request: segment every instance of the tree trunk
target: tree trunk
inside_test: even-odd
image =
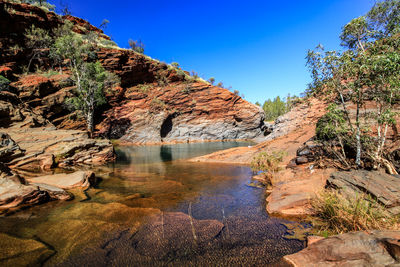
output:
[[[89,133],[91,139],[93,137],[94,123],[94,111],[93,109],[89,109],[87,116],[87,129]]]
[[[361,165],[361,133],[360,129],[359,114],[360,104],[361,103],[357,102],[356,120],[356,165],[359,166]]]

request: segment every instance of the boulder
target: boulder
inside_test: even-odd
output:
[[[73,197],[73,195],[61,188],[54,186],[46,184],[37,183],[33,183],[32,186],[36,186],[42,191],[43,191],[47,192],[51,200],[71,200]]]
[[[44,191],[40,190],[38,186],[29,185],[25,185],[11,178],[6,177],[4,178],[0,178],[0,213],[6,213],[26,206],[30,206],[38,204],[45,202],[49,200],[48,194]]]
[[[373,231],[369,232],[358,232],[348,233],[324,239],[311,244],[305,249],[295,254],[283,257],[285,261],[292,266],[300,267],[335,266],[398,266],[400,262],[400,245],[399,241],[400,237],[400,231]]]
[[[354,170],[346,172],[345,171],[332,173],[327,182],[328,186],[335,188],[341,191],[342,193],[352,195],[352,196],[366,192],[375,198],[379,202],[389,208],[392,208],[400,206],[400,178],[382,172],[361,170]]]
[[[14,159],[19,157],[23,155],[24,153],[16,143],[8,134],[1,132],[0,133],[0,162],[6,163],[11,161]]]
[[[64,174],[57,174],[37,177],[27,178],[27,182],[28,181],[33,184],[43,184],[59,188],[66,189],[70,189],[80,187],[86,188],[95,183],[96,179],[94,173],[89,171],[88,172],[82,171],[78,171],[73,173],[68,174],[62,173]]]

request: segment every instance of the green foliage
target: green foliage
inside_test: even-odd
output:
[[[318,121],[316,125],[316,136],[318,140],[323,141],[329,141],[334,140],[340,136],[345,136],[348,132],[344,113],[341,109],[340,111],[335,104],[331,104],[328,108],[328,112],[322,117]]]
[[[286,113],[291,109],[293,102],[292,100],[296,98],[297,97],[291,97],[290,95],[286,98],[286,102],[285,100],[280,100],[282,99],[278,96],[272,100],[270,99],[266,100],[263,105],[262,107],[265,113],[266,118],[264,119],[267,121],[272,121],[279,117],[280,116]]]
[[[384,1],[377,1],[372,9],[368,13],[369,22],[374,30],[373,34],[376,38],[380,38],[390,36],[399,32],[400,24],[400,0],[386,0]]]
[[[172,62],[170,65],[175,68],[177,69],[181,68],[180,67],[179,63],[175,62]]]
[[[281,169],[279,165],[282,161],[284,156],[286,155],[286,152],[282,151],[273,151],[272,153],[264,152],[259,153],[259,154],[254,157],[251,163],[251,169],[255,172],[261,171],[266,172],[275,173],[281,170]]]
[[[155,77],[157,82],[159,86],[163,87],[168,85],[168,80],[166,76],[161,74],[162,73],[157,73]]]
[[[148,93],[149,89],[153,86],[150,84],[139,84],[138,86],[137,84],[137,89],[141,92],[145,94]]]
[[[109,48],[118,47],[118,46],[114,41],[105,39],[102,39],[99,41],[101,45],[107,48]]]
[[[61,65],[66,62],[72,74],[72,80],[76,88],[74,97],[68,99],[67,103],[72,107],[80,111],[85,115],[89,132],[92,133],[94,128],[93,122],[95,108],[105,103],[106,99],[104,94],[106,90],[109,90],[120,82],[119,78],[114,74],[107,72],[97,60],[96,47],[96,43],[93,36],[86,36],[83,38],[72,31],[72,24],[66,23],[55,31],[56,39],[50,53],[52,58]]]
[[[192,70],[190,74],[190,76],[194,78],[195,80],[199,78],[199,77],[198,73],[193,70]]]
[[[91,106],[96,107],[105,104],[106,100],[104,95],[104,91],[106,88],[106,84],[108,84],[110,79],[109,74],[105,71],[100,62],[92,63],[85,63],[81,66],[80,73],[81,71],[80,82],[80,88],[76,90],[76,96],[68,100],[68,103],[72,105],[75,109],[83,111],[86,114],[91,107]]]
[[[216,78],[212,77],[208,79],[208,82],[212,85],[214,85],[215,81],[215,79]]]
[[[345,196],[335,191],[327,191],[320,194],[318,198],[313,201],[312,204],[316,216],[312,218],[312,223],[316,231],[321,232],[327,232],[331,234],[338,234],[353,231],[361,231],[375,229],[389,229],[398,228],[399,220],[399,216],[393,216],[387,212],[385,208],[381,205],[368,194],[362,194],[354,196],[349,195]]]
[[[347,135],[355,138],[356,155],[355,160],[356,165],[361,166],[362,159],[372,159],[377,169],[382,162],[389,166],[383,157],[383,153],[386,140],[387,129],[395,123],[395,114],[393,106],[400,93],[400,39],[396,34],[399,28],[398,23],[400,19],[400,1],[387,0],[378,2],[367,15],[354,19],[344,26],[341,36],[342,44],[347,49],[343,52],[331,51],[324,51],[323,46],[318,46],[316,50],[308,52],[307,63],[313,80],[308,93],[319,95],[323,93],[327,95],[334,93],[336,98],[341,102],[342,109],[341,113],[343,120],[340,124],[347,124],[344,128],[334,131],[334,127],[342,127],[338,125],[331,125],[330,140],[337,140],[341,138],[331,138],[335,135],[344,135],[342,130],[347,130]],[[364,147],[362,140],[372,140],[363,132],[363,128],[370,127],[367,122],[372,117],[375,122],[374,144]],[[361,111],[367,100],[374,100],[377,105],[376,111],[371,115]],[[355,118],[350,118],[348,107],[349,100],[356,106]],[[330,131],[326,123],[324,127],[319,127],[319,134],[322,135],[323,130]],[[330,124],[339,123],[331,117]],[[339,114],[330,112],[327,116],[333,116]],[[394,168],[388,168],[391,173]]]
[[[7,91],[9,87],[10,81],[6,78],[4,76],[0,75],[0,91]]]
[[[53,77],[51,76],[59,75],[60,73],[60,72],[53,70],[51,70],[51,69],[47,71],[40,74],[48,78]]]
[[[105,30],[110,22],[109,20],[105,19],[104,18],[102,22],[99,26],[99,28]]]
[[[131,49],[136,52],[142,54],[144,53],[145,46],[141,40],[135,41],[131,39],[130,38],[128,42],[130,49]]]
[[[32,26],[25,31],[26,47],[32,51],[30,60],[29,61],[27,69],[29,70],[32,62],[35,58],[39,60],[40,61],[42,57],[45,53],[45,50],[51,47],[53,40],[50,35],[49,32],[43,29],[35,27],[35,25],[30,25]]]

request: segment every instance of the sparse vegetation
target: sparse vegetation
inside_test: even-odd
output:
[[[170,64],[173,68],[180,69],[180,67],[179,63],[175,62],[173,62]]]
[[[118,48],[118,46],[114,41],[106,39],[100,39],[99,42],[100,45],[105,47],[108,48]]]
[[[137,89],[141,92],[145,94],[148,93],[149,89],[153,86],[150,84],[139,84],[138,86],[137,84]]]
[[[157,82],[159,86],[163,87],[168,85],[168,80],[166,76],[161,74],[157,74],[156,77],[155,76]]]
[[[215,81],[215,79],[216,78],[212,77],[208,79],[208,82],[212,85],[214,85]]]
[[[137,40],[137,41],[130,39],[128,42],[128,44],[131,50],[132,50],[138,53],[143,54],[144,52],[145,46],[141,40]]]
[[[50,48],[53,42],[53,40],[50,35],[49,32],[43,29],[35,27],[34,25],[30,25],[32,26],[25,32],[26,44],[27,48],[31,50],[31,57],[28,64],[27,69],[29,71],[33,60],[36,59],[40,61],[42,60],[42,56],[45,54],[46,50]]]
[[[158,111],[163,110],[167,107],[166,106],[165,102],[156,97],[154,97],[150,103],[150,107],[152,111]]]
[[[273,174],[281,170],[280,166],[279,165],[282,161],[287,152],[282,151],[274,151],[270,153],[268,152],[262,152],[255,156],[252,161],[251,164],[251,169],[255,172],[261,171],[265,173],[269,173]]]
[[[9,87],[10,81],[6,78],[4,76],[0,75],[0,91],[7,91]]]
[[[105,30],[110,22],[109,20],[105,19],[104,18],[102,22],[99,26],[99,28],[103,30]]]
[[[386,209],[367,194],[362,194],[355,196],[345,196],[336,191],[327,190],[319,194],[318,198],[315,199],[312,204],[316,215],[312,219],[312,223],[315,231],[319,234],[326,234],[330,235],[353,231],[359,231],[375,229],[398,229],[399,223],[399,217],[389,214]]]

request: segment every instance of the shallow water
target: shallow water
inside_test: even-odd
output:
[[[184,144],[161,146],[121,147],[117,150],[118,158],[117,162],[94,170],[101,180],[97,186],[84,192],[75,189],[76,200],[66,202],[53,202],[26,210],[5,218],[0,218],[0,232],[16,237],[33,239],[42,242],[53,252],[51,256],[38,259],[38,263],[48,266],[165,266],[204,266],[267,265],[284,266],[279,260],[285,255],[293,253],[303,248],[303,242],[285,239],[286,227],[281,224],[288,221],[269,217],[265,210],[265,189],[247,186],[251,181],[251,171],[248,167],[205,163],[188,163],[185,159],[232,147],[249,145],[249,143],[229,142],[220,143]]]

